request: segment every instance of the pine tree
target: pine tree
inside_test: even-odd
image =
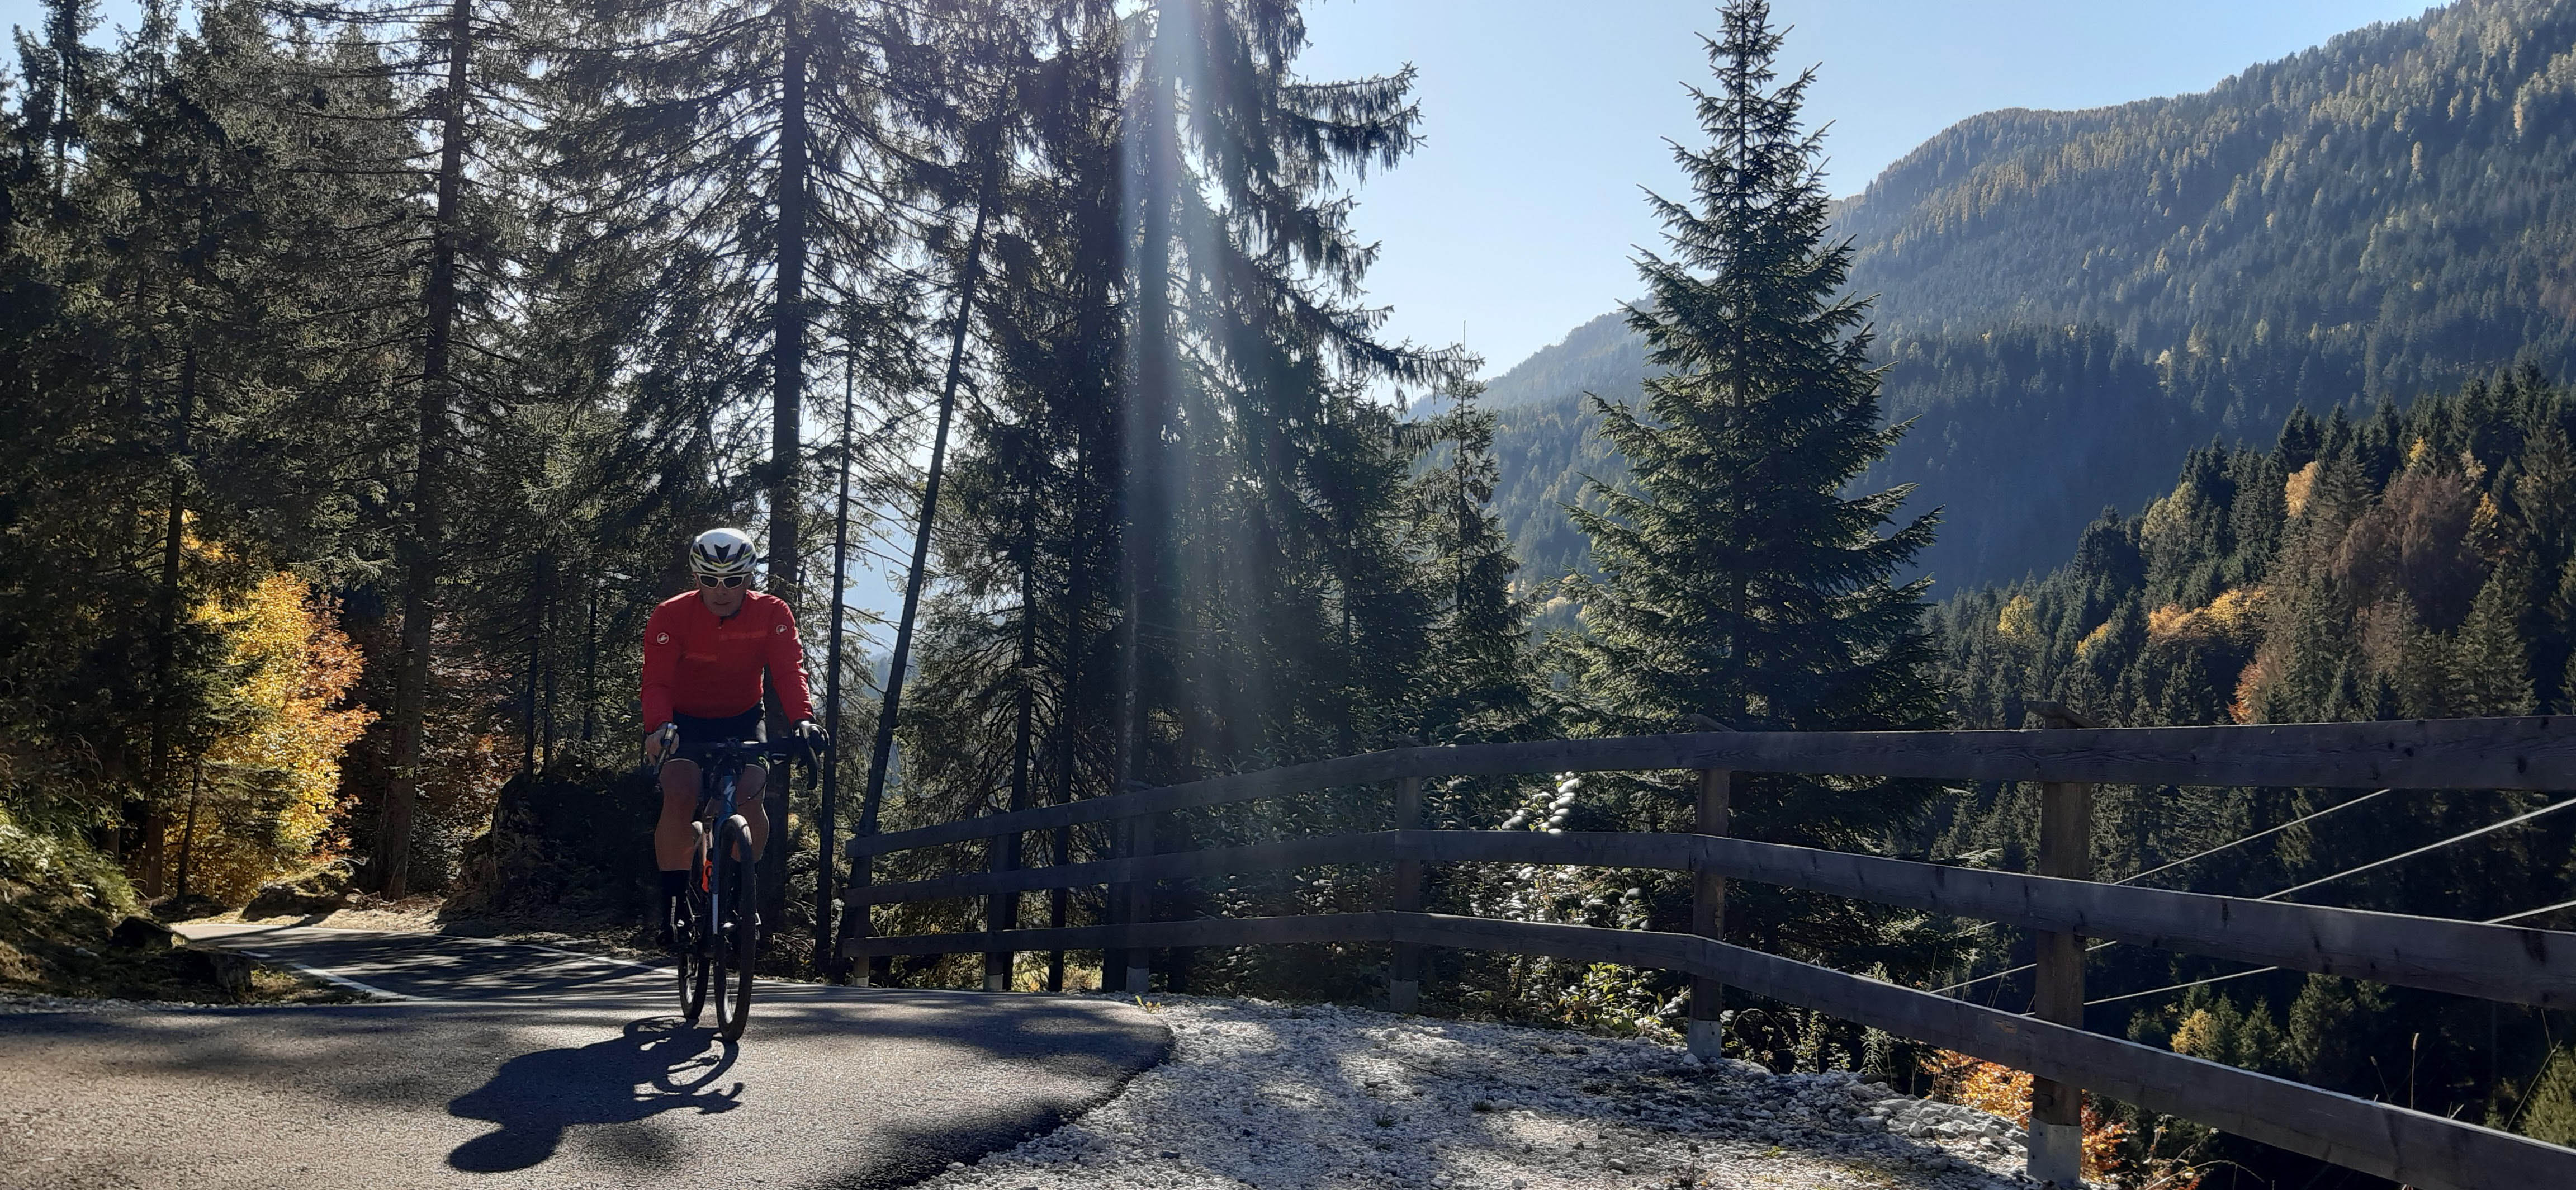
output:
[[[2478,593],[2469,617],[2462,623],[2452,654],[2452,713],[2469,716],[2505,716],[2531,714],[2535,705],[2530,644],[2522,623],[2531,604],[2532,570],[2528,559],[2517,553],[2498,565]]]
[[[1426,739],[1510,738],[1530,727],[1537,710],[1535,660],[1528,642],[1536,598],[1517,590],[1513,576],[1520,569],[1492,504],[1499,471],[1493,451],[1496,415],[1474,405],[1484,386],[1460,380],[1442,387],[1445,409],[1414,424],[1420,442],[1446,457],[1423,469],[1409,486],[1408,505],[1429,580],[1440,594],[1431,665],[1423,680],[1425,702],[1418,721]]]
[[[1578,672],[1607,726],[1662,730],[1684,714],[1710,714],[1739,726],[1796,729],[1920,726],[1931,719],[1928,641],[1919,623],[1923,582],[1894,583],[1893,573],[1931,538],[1933,519],[1925,515],[1882,537],[1906,489],[1845,497],[1843,485],[1891,447],[1902,428],[1881,429],[1861,300],[1838,297],[1850,261],[1846,246],[1826,243],[1826,197],[1816,166],[1820,135],[1801,132],[1798,114],[1811,74],[1773,88],[1779,35],[1768,27],[1768,5],[1742,0],[1724,9],[1725,33],[1708,47],[1720,90],[1695,95],[1710,148],[1674,150],[1694,184],[1696,207],[1655,197],[1675,258],[1648,255],[1640,265],[1652,299],[1629,314],[1666,376],[1647,382],[1644,413],[1596,397],[1606,435],[1626,459],[1634,491],[1600,490],[1604,513],[1576,512],[1605,577],[1580,588],[1591,633],[1574,651]]]
[[[1569,643],[1569,666],[1596,727],[1611,732],[1671,731],[1696,714],[1746,730],[1913,729],[1937,724],[1939,703],[1921,600],[1927,581],[1895,582],[1894,573],[1932,538],[1931,514],[1885,531],[1909,492],[1904,487],[1849,497],[1844,487],[1897,441],[1903,427],[1882,428],[1862,300],[1842,296],[1851,249],[1826,239],[1828,205],[1819,170],[1820,135],[1801,130],[1799,111],[1813,72],[1775,86],[1779,37],[1761,0],[1732,0],[1708,52],[1718,87],[1693,93],[1709,146],[1673,150],[1694,188],[1691,205],[1653,197],[1672,256],[1646,255],[1639,265],[1650,299],[1629,312],[1662,376],[1646,382],[1643,412],[1595,397],[1605,435],[1627,460],[1629,490],[1598,488],[1602,512],[1573,511],[1603,576],[1576,589],[1590,633]],[[1747,835],[1832,846],[1872,845],[1912,818],[1928,795],[1920,785],[1743,777],[1733,798]],[[1793,912],[1787,900],[1757,893],[1741,899],[1763,935],[1825,950],[1866,943],[1875,930],[1837,911]],[[1658,804],[1681,807],[1684,793],[1671,788]]]

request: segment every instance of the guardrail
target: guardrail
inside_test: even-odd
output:
[[[2549,1008],[2576,1006],[2576,933],[2094,883],[2087,878],[2092,784],[2576,790],[2576,718],[2529,718],[2138,729],[2075,727],[2030,731],[1843,733],[1715,733],[1390,750],[854,839],[843,955],[987,953],[987,989],[1005,989],[1012,952],[1102,949],[1106,973],[1123,964],[1128,989],[1145,991],[1145,948],[1373,941],[1393,946],[1389,999],[1400,1012],[1414,1008],[1424,945],[1500,951],[1673,970],[1693,977],[1691,1049],[1715,1054],[1717,988],[1726,984],[2035,1074],[2031,1176],[2072,1187],[2080,1151],[2080,1091],[2091,1091],[2427,1190],[2576,1184],[2576,1150],[2083,1031],[2083,939],[2093,937]],[[2040,875],[1959,868],[1726,837],[1730,775],[1737,771],[2041,782]],[[1727,944],[1720,939],[1726,880],[1744,879],[2038,930],[2037,1011],[2026,1017]],[[1698,770],[1696,833],[1624,834],[1420,830],[1422,777],[1642,770]],[[1694,872],[1693,934],[1487,920],[1421,912],[1423,864],[1495,861]],[[1376,913],[1151,922],[1146,894],[1157,881],[1356,862],[1395,865],[1393,905]],[[1153,855],[1152,819],[1159,814],[1392,780],[1397,829]],[[1120,855],[1108,860],[870,885],[868,861],[877,854],[1110,822]],[[868,906],[970,896],[991,897],[989,921],[1009,922],[1022,892],[1107,885],[1108,925],[873,938],[866,929]]]

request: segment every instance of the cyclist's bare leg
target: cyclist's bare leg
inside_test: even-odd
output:
[[[737,780],[737,811],[745,818],[755,855],[764,854],[769,828],[762,792],[765,786],[765,769],[760,765],[746,764]]]
[[[661,871],[682,871],[689,868],[694,836],[691,826],[699,791],[700,773],[698,765],[693,761],[675,758],[664,764],[660,773],[662,804],[654,835],[657,866]]]

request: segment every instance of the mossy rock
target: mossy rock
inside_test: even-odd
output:
[[[242,911],[243,920],[252,920],[283,916],[298,917],[323,915],[347,906],[351,892],[351,868],[344,864],[334,864],[289,880],[271,882],[263,886]]]
[[[650,774],[630,771],[553,771],[537,778],[515,777],[498,794],[492,829],[466,846],[458,889],[447,904],[449,915],[573,917],[605,921],[640,919],[654,890],[651,835],[659,810],[659,784]]]

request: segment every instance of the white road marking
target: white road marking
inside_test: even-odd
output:
[[[205,930],[200,937],[207,942],[222,946],[223,940],[248,934],[297,932],[326,933],[401,933],[424,943],[457,942],[489,947],[516,947],[592,964],[659,973],[668,969],[639,962],[528,942],[403,931],[343,931],[333,927],[265,927],[246,925],[242,927]],[[467,1003],[395,992],[334,971],[267,952],[234,946],[225,948],[268,963],[287,967],[318,979],[377,998],[410,1003]],[[548,963],[532,969],[539,971],[568,964]]]
[[[285,966],[336,985],[385,999],[413,1002],[432,1002],[431,998],[415,996],[386,990],[327,970],[263,952],[244,949],[240,953],[266,962]]]

